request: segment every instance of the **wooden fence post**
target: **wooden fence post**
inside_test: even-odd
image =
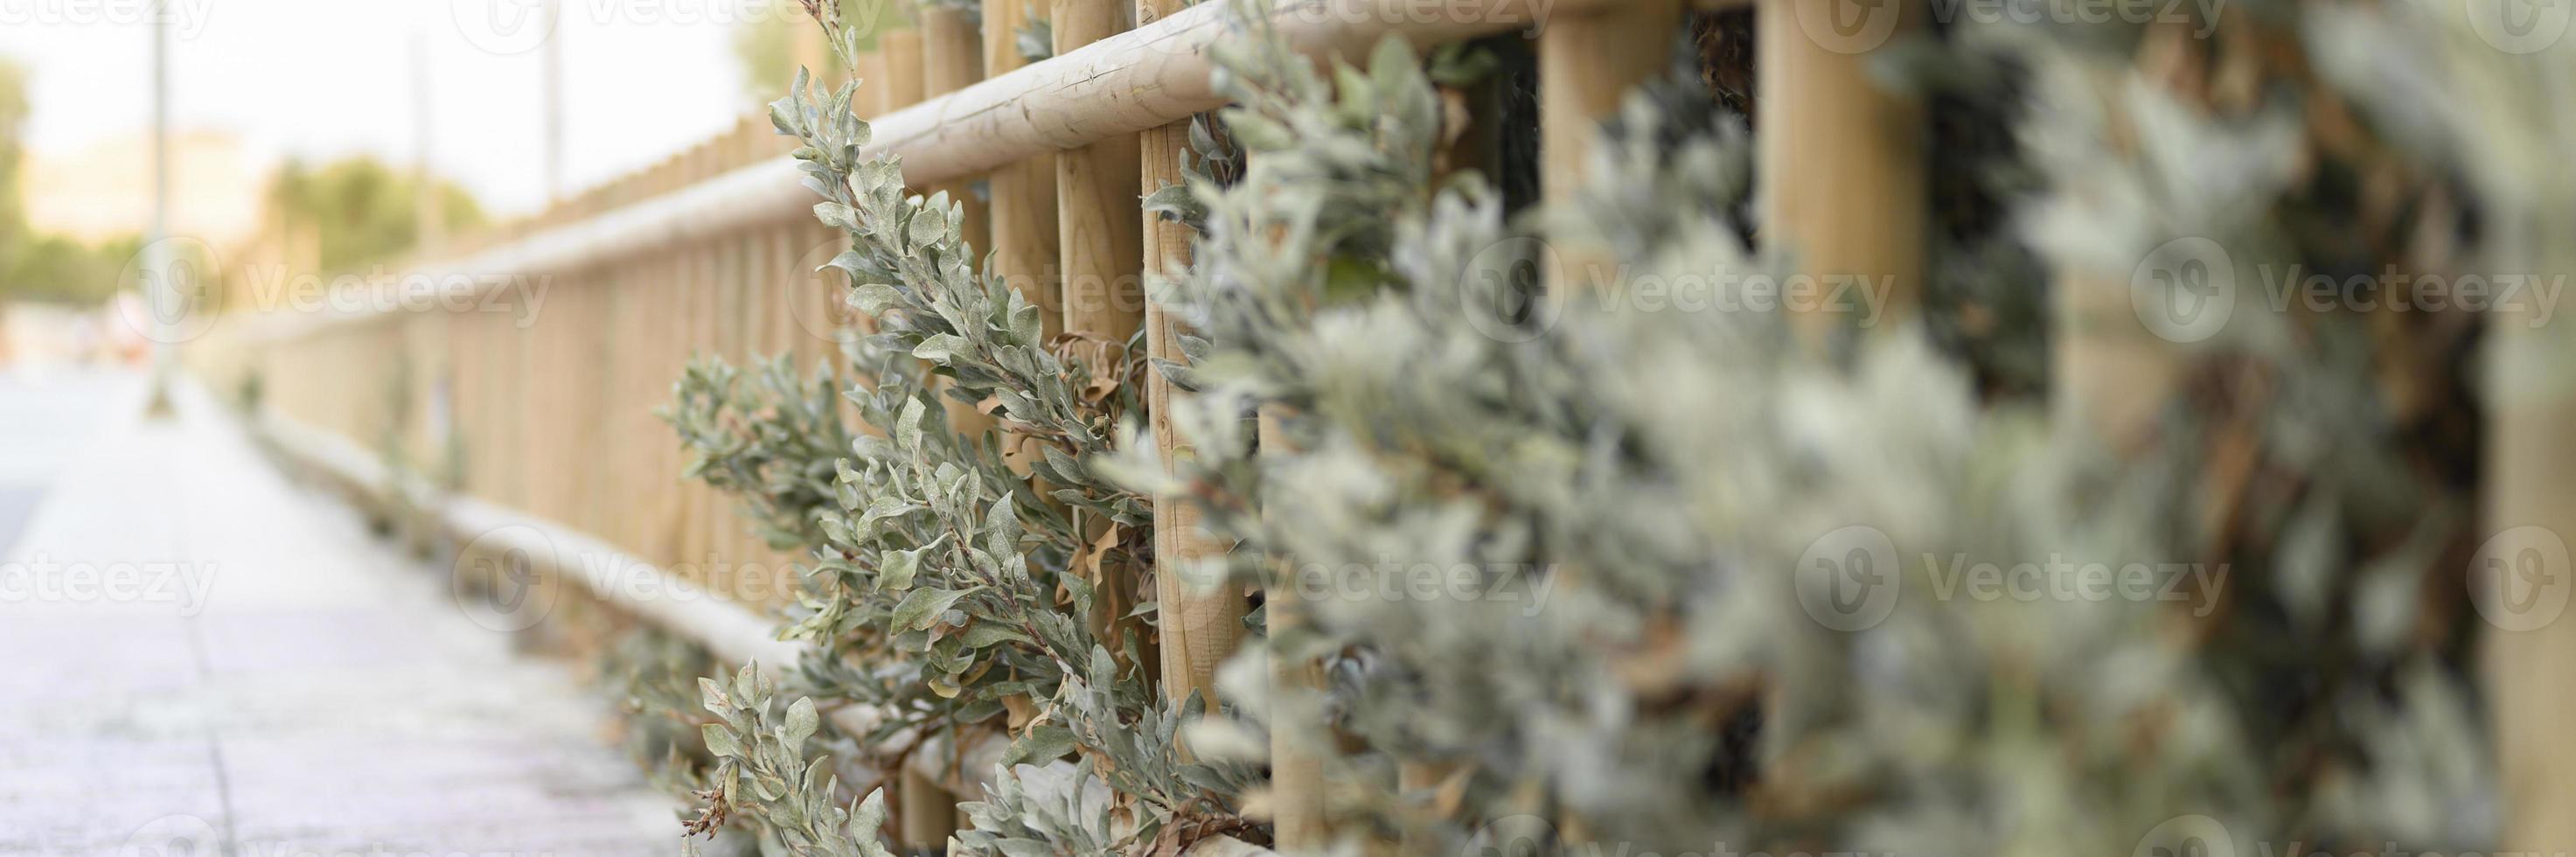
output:
[[[2576,649],[2576,619],[2566,615],[2576,575],[2567,540],[2576,523],[2576,451],[2565,442],[2566,427],[2576,416],[2576,385],[2566,374],[2576,363],[2576,338],[2564,328],[2546,328],[2546,307],[2517,302],[2488,312],[2489,349],[2483,388],[2489,411],[2481,545],[2464,574],[2474,608],[2485,622],[2481,658],[2498,763],[2504,828],[2496,852],[2563,853],[2576,848],[2576,817],[2566,810],[2576,799],[2576,745],[2569,744],[2566,712],[2576,708],[2576,685],[2565,665]],[[2523,270],[2564,271],[2576,268],[2576,257],[2562,244],[2547,244],[2515,265]],[[2499,227],[2538,235],[2564,235],[2571,224],[2563,217]]]
[[[942,5],[923,9],[921,22],[924,95],[935,97],[961,89],[984,78],[984,67],[978,30],[971,13],[963,9]],[[964,234],[967,242],[980,253],[990,251],[989,214],[983,201],[975,195],[971,178],[932,184],[930,192],[946,191],[952,201],[964,207]]]
[[[1153,504],[1156,557],[1156,595],[1163,689],[1167,698],[1178,702],[1202,692],[1213,710],[1213,677],[1219,664],[1233,652],[1244,632],[1242,621],[1248,605],[1241,588],[1223,580],[1215,592],[1203,592],[1193,582],[1195,566],[1204,558],[1222,556],[1226,546],[1203,531],[1199,512],[1175,495],[1158,495]],[[1188,121],[1145,131],[1140,138],[1140,189],[1146,193],[1183,182],[1181,159],[1188,150]],[[1142,215],[1144,269],[1148,277],[1185,270],[1192,255],[1190,227],[1146,213]],[[1173,387],[1160,373],[1148,367],[1145,378],[1149,423],[1160,459],[1169,467],[1187,451],[1170,424]],[[1144,306],[1148,357],[1156,361],[1187,362],[1177,344],[1177,328],[1160,305],[1149,300]],[[1186,7],[1182,0],[1136,0],[1136,18],[1140,26]]]
[[[1056,180],[1056,155],[1046,155],[996,170],[988,178],[992,219],[990,226],[992,269],[1039,308],[1045,336],[1050,340],[1063,330],[1061,291],[1057,282],[1059,270]],[[1013,30],[1026,15],[1028,0],[982,0],[983,56],[987,77],[998,76],[1028,65],[1015,46]]]
[[[862,118],[873,119],[887,112],[886,100],[888,93],[885,57],[880,50],[867,50],[852,56],[852,75],[862,82],[852,97],[855,109]]]
[[[1105,352],[1125,342],[1142,324],[1142,293],[1135,276],[1142,268],[1137,139],[1123,134],[1060,153],[1057,158],[1058,221],[1062,267],[1065,329],[1098,340],[1092,351]],[[1053,0],[1051,17],[1055,53],[1059,55],[1128,29],[1128,9],[1117,0]],[[1094,357],[1094,370],[1108,365],[1104,358]]]
[[[981,79],[984,73],[979,34],[969,11],[941,4],[921,10],[920,29],[923,46],[921,53],[923,88],[926,96],[938,96],[961,89]],[[978,255],[991,253],[990,212],[976,194],[972,178],[961,178],[935,183],[921,189],[925,195],[946,194],[950,204],[961,210],[963,239]],[[995,426],[995,420],[969,402],[963,402],[943,392],[938,396],[953,430],[973,438]],[[946,386],[946,379],[936,379],[941,388]]]
[[[878,44],[883,85],[877,105],[879,114],[919,103],[925,96],[924,40],[921,31],[907,28],[886,31],[880,34]]]
[[[1621,101],[1631,88],[1664,72],[1681,16],[1680,0],[1638,0],[1622,5],[1556,16],[1544,22],[1539,38],[1542,189],[1549,201],[1561,200],[1584,180],[1585,162],[1601,123],[1616,116]]]
[[[1822,278],[1862,278],[1892,305],[1876,308],[1878,319],[1906,317],[1919,299],[1927,215],[1927,189],[1923,147],[1924,119],[1918,104],[1884,91],[1869,78],[1869,55],[1885,47],[1916,13],[1913,2],[1892,2],[1862,9],[1859,29],[1834,19],[1840,0],[1761,0],[1756,13],[1759,70],[1756,127],[1762,174],[1765,242],[1790,246],[1798,256],[1797,271]],[[1793,307],[1805,315],[1821,317],[1815,310],[1856,311],[1861,307]]]
[[[1329,846],[1330,833],[1325,810],[1325,784],[1320,749],[1305,743],[1306,733],[1321,732],[1320,713],[1282,702],[1290,697],[1307,698],[1321,693],[1325,683],[1321,664],[1311,659],[1290,658],[1281,642],[1282,636],[1298,631],[1308,623],[1308,611],[1296,584],[1298,577],[1293,558],[1274,554],[1268,561],[1270,577],[1266,584],[1264,609],[1272,701],[1270,737],[1270,787],[1268,799],[1276,849],[1282,853],[1311,853]],[[1258,424],[1259,448],[1265,453],[1290,450],[1274,406],[1262,408]],[[1273,513],[1265,499],[1263,515]]]
[[[1138,142],[1134,136],[1117,135],[1057,155],[1057,195],[1064,331],[1081,339],[1070,347],[1096,380],[1123,382],[1124,378],[1104,378],[1118,369],[1116,357],[1143,322],[1141,209]],[[1055,54],[1060,55],[1128,29],[1129,9],[1122,0],[1052,0],[1051,15]],[[1092,631],[1123,663],[1125,656],[1119,629],[1137,626],[1125,618],[1138,601],[1133,570],[1103,563],[1093,602]],[[1081,524],[1086,541],[1103,537],[1113,525],[1094,518]],[[1159,661],[1149,638],[1144,656]]]
[[[907,854],[942,854],[948,838],[956,829],[956,801],[933,780],[914,771],[911,764],[900,765],[896,790],[900,816],[897,831]]]

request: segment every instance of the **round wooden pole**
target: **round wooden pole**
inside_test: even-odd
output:
[[[1143,323],[1143,294],[1136,275],[1142,270],[1138,141],[1131,135],[1116,135],[1057,155],[1058,228],[1063,276],[1065,330],[1094,339],[1091,359],[1095,370],[1107,366],[1105,355],[1128,340]],[[1120,0],[1052,0],[1054,51],[1059,55],[1128,29],[1128,10]]]
[[[1214,674],[1219,664],[1235,650],[1244,632],[1241,620],[1249,605],[1240,588],[1227,583],[1207,592],[1193,571],[1202,560],[1223,555],[1226,546],[1202,530],[1199,511],[1176,496],[1158,495],[1153,504],[1156,557],[1156,595],[1163,689],[1169,699],[1182,702],[1194,693],[1205,695],[1214,707]],[[1183,182],[1181,159],[1188,150],[1188,121],[1145,131],[1139,140],[1141,189],[1145,193]],[[1141,214],[1143,265],[1148,276],[1175,274],[1186,268],[1191,256],[1191,230],[1185,225]],[[1149,369],[1145,377],[1149,423],[1160,459],[1169,466],[1188,451],[1171,427],[1170,411],[1175,391],[1161,373]],[[1144,308],[1149,359],[1187,363],[1177,343],[1178,329],[1160,305],[1149,301]],[[1182,0],[1135,0],[1138,23],[1149,23],[1186,7]]]
[[[1887,307],[1815,307],[1807,314],[1821,318],[1825,312],[1868,311],[1877,319],[1905,317],[1919,300],[1928,200],[1923,148],[1924,118],[1918,104],[1885,91],[1869,78],[1870,56],[1886,47],[1915,12],[1913,3],[1888,3],[1874,8],[1856,36],[1817,21],[1818,11],[1802,0],[1760,0],[1756,21],[1759,63],[1756,131],[1762,167],[1765,242],[1791,247],[1804,274],[1865,287],[1844,293],[1882,295]]]
[[[1542,188],[1549,200],[1561,199],[1583,181],[1587,158],[1601,123],[1616,116],[1621,101],[1631,88],[1664,72],[1682,12],[1680,0],[1637,0],[1627,3],[1559,14],[1547,22],[1539,37]]]
[[[918,103],[925,97],[924,36],[918,29],[895,29],[880,34],[878,43],[883,84],[878,103],[879,113],[888,112]]]
[[[1050,340],[1063,331],[1062,304],[1058,276],[1060,271],[1055,154],[1035,157],[997,169],[987,177],[992,209],[990,268],[1040,309],[1045,336]],[[983,58],[987,78],[1006,74],[1028,64],[1014,47],[1012,29],[1025,18],[1028,0],[982,0]]]

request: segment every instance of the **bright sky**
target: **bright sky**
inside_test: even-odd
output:
[[[169,0],[173,9],[173,116],[178,128],[229,131],[264,161],[299,155],[316,162],[359,152],[407,165],[414,156],[413,34],[425,47],[432,81],[433,162],[438,171],[469,186],[492,213],[521,214],[543,205],[542,23],[511,27],[536,0]],[[731,32],[748,17],[773,14],[760,0],[563,0],[563,14],[551,37],[562,39],[567,103],[564,118],[567,182],[573,191],[605,181],[726,129],[750,105],[730,50]],[[150,79],[149,0],[0,0],[0,54],[30,69],[33,106],[29,142],[39,155],[66,152],[148,132]]]

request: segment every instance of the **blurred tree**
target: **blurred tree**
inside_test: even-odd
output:
[[[838,80],[838,63],[829,50],[820,50],[820,34],[813,20],[797,0],[744,0],[746,11],[733,39],[733,51],[742,71],[743,93],[750,106],[764,106],[790,87],[799,62],[796,43],[800,33],[816,39],[821,67],[815,70],[818,77]],[[862,50],[874,49],[879,31],[910,26],[911,3],[882,0],[840,0],[844,18]]]
[[[320,271],[342,272],[389,260],[413,248],[417,239],[419,220],[416,183],[407,170],[398,170],[368,156],[357,156],[314,167],[291,159],[271,181],[266,200],[274,217],[280,218],[290,235],[308,227],[317,232]],[[486,218],[470,192],[452,182],[437,182],[437,192],[443,195],[444,230],[452,235],[482,225]]]
[[[124,270],[143,246],[140,237],[124,236],[93,247],[66,237],[20,232],[18,239],[5,242],[11,260],[0,276],[0,298],[66,304],[97,304],[112,295],[133,273]]]
[[[31,111],[23,68],[0,58],[0,300],[26,300],[66,303],[95,303],[113,293],[120,270],[141,244],[138,239],[123,239],[95,248],[64,237],[39,235],[30,228],[23,209],[24,128]]]
[[[21,173],[23,166],[24,145],[22,139],[23,127],[30,110],[23,70],[4,58],[0,58],[0,261],[5,261],[7,250],[27,230],[24,218]]]

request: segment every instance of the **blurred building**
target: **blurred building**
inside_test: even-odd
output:
[[[150,134],[138,133],[70,151],[31,151],[26,165],[26,207],[30,222],[39,230],[66,235],[91,244],[145,232],[152,226],[154,173]],[[234,246],[258,232],[270,165],[245,152],[237,138],[220,131],[180,131],[172,137],[171,235],[192,237],[218,247]]]

